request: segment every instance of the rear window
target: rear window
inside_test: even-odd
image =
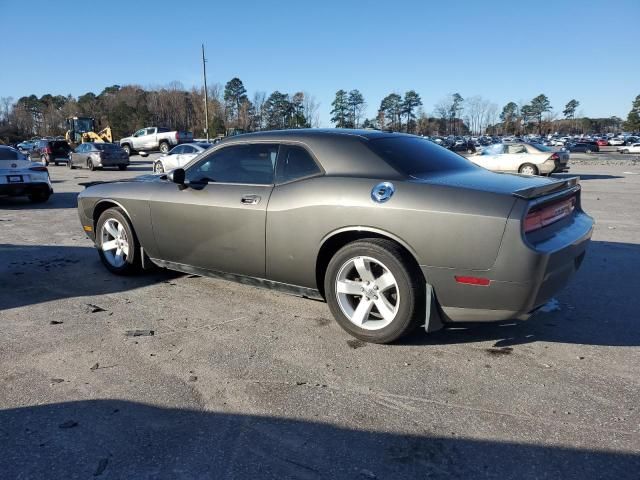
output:
[[[52,149],[59,150],[65,150],[69,151],[71,149],[70,148],[69,144],[65,141],[54,141],[50,144]]]
[[[168,128],[162,127],[158,127],[160,128],[157,128],[157,133],[166,133],[172,131]]]
[[[0,160],[17,160],[22,158],[18,153],[17,151],[7,148],[0,148]]]
[[[116,151],[120,151],[121,149],[122,148],[118,145],[109,143],[97,143],[94,145],[97,150],[102,151],[107,151],[111,152]]]
[[[371,140],[367,143],[370,149],[400,173],[410,176],[418,176],[422,174],[445,172],[459,170],[470,170],[479,168],[463,157],[420,137],[408,137],[383,138]]]

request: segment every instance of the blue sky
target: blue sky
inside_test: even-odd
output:
[[[328,127],[330,104],[337,89],[360,89],[368,103],[368,116],[373,116],[385,94],[415,89],[421,95],[426,112],[431,112],[435,103],[449,93],[458,92],[464,97],[480,95],[502,106],[509,101],[527,101],[541,92],[548,95],[555,110],[561,111],[568,100],[575,98],[581,102],[579,110],[587,116],[626,116],[640,87],[640,41],[638,26],[640,1],[473,1],[436,2],[407,0],[358,2],[326,0],[319,2],[289,1],[119,1],[100,2],[0,0],[1,44],[0,95],[18,98],[23,95],[99,93],[104,87],[115,84],[163,85],[175,80],[189,87],[201,84],[200,44],[204,42],[207,49],[209,82],[224,83],[234,76],[241,78],[250,94],[256,91],[310,92],[320,103],[321,122]]]

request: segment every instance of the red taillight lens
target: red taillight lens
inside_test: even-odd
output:
[[[550,158],[553,160],[559,160],[560,157],[559,156],[557,153],[553,153]]]
[[[488,278],[468,276],[454,276],[457,283],[472,285],[479,286],[489,286],[490,282]]]
[[[175,135],[176,141],[179,141],[180,135],[178,131],[177,130]]]
[[[34,171],[48,172],[48,171],[47,167],[43,166],[33,166],[35,167],[30,167],[29,170]]]
[[[47,154],[51,154],[52,152],[51,148],[48,146],[46,147],[45,148],[45,153]]]
[[[525,219],[523,228],[525,233],[535,231],[558,221],[572,214],[575,209],[576,199],[577,198],[573,197],[568,199],[545,206],[528,214]]]

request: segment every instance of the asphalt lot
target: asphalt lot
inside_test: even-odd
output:
[[[132,157],[134,164],[127,172],[75,170],[50,166],[56,192],[47,204],[37,205],[16,198],[0,200],[0,477],[25,479],[322,478],[510,478],[529,479],[640,478],[640,280],[640,159],[636,156],[572,154],[571,173],[582,176],[584,208],[598,221],[594,237],[580,273],[547,309],[528,321],[466,326],[426,335],[419,332],[400,344],[385,346],[365,344],[352,339],[335,324],[325,304],[227,282],[160,271],[128,279],[109,275],[82,231],[75,208],[79,182],[129,177],[150,171],[152,158]],[[130,330],[154,330],[154,336],[127,336]]]

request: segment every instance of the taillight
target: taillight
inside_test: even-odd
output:
[[[180,136],[178,131],[176,131],[175,137],[177,142],[178,140],[179,142],[179,138]]]
[[[553,160],[559,160],[560,157],[559,156],[557,153],[553,153],[550,158]]]
[[[48,171],[47,167],[43,166],[33,166],[28,169],[32,171],[49,172]]]
[[[527,233],[541,229],[571,215],[575,209],[576,199],[577,198],[573,197],[568,199],[560,201],[533,211],[529,212],[525,218],[523,229],[525,233]]]
[[[45,153],[47,154],[51,154],[52,152],[51,148],[48,146],[46,147],[45,148]]]

